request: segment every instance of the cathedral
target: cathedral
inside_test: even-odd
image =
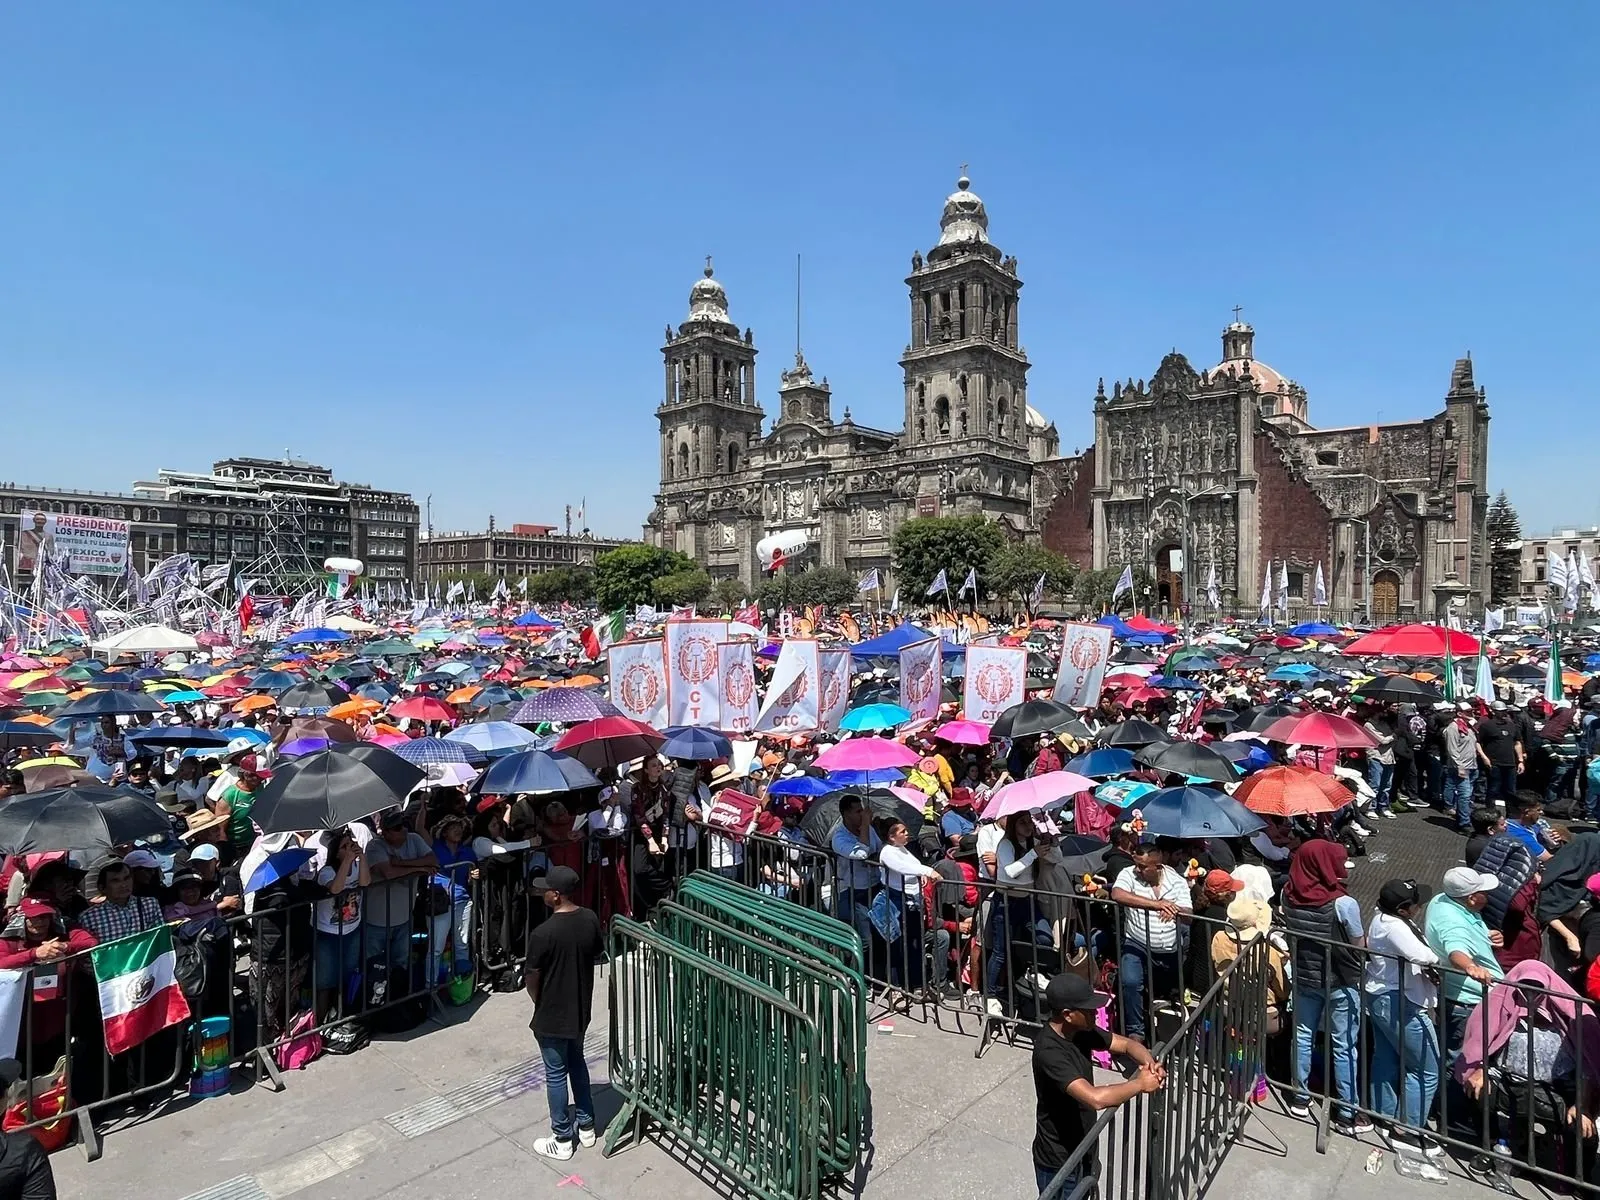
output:
[[[732,322],[727,294],[710,269],[691,288],[687,320],[666,330],[660,426],[660,487],[646,526],[647,541],[691,555],[715,577],[759,579],[763,537],[805,543],[788,565],[829,564],[893,581],[890,536],[901,523],[916,516],[983,514],[1015,538],[1040,541],[1084,567],[1143,567],[1153,580],[1140,605],[1156,612],[1210,611],[1209,581],[1223,612],[1254,613],[1269,572],[1275,599],[1285,591],[1291,615],[1311,615],[1317,571],[1321,570],[1329,616],[1426,620],[1453,609],[1481,610],[1489,586],[1486,528],[1489,407],[1467,357],[1454,363],[1441,411],[1419,420],[1328,429],[1311,425],[1307,389],[1255,358],[1254,330],[1238,317],[1222,331],[1221,362],[1200,371],[1174,350],[1151,378],[1100,384],[1092,400],[1093,440],[1087,451],[1063,457],[1056,428],[1027,402],[1028,359],[1020,341],[1018,261],[990,241],[987,209],[963,174],[944,206],[937,245],[911,259],[909,340],[903,354],[903,426],[897,433],[855,423],[847,406],[835,421],[831,389],[798,354],[779,382],[777,415],[769,430],[756,387],[754,334]]]

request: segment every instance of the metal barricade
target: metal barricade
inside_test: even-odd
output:
[[[647,1119],[762,1200],[816,1200],[820,1187],[818,1154],[822,1127],[821,1055],[816,1025],[803,1011],[771,989],[628,918],[616,918],[610,932],[610,1080],[625,1102],[607,1133],[603,1153],[614,1153],[626,1131],[641,1139]]]
[[[678,883],[678,901],[686,906],[695,907],[697,902],[709,906],[704,910],[715,916],[721,908],[733,905],[813,946],[831,961],[862,977],[866,975],[864,947],[856,931],[844,922],[763,894],[710,872],[695,872]]]

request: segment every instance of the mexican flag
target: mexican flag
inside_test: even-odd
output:
[[[1552,640],[1547,668],[1545,690],[1545,699],[1553,704],[1564,696],[1563,673],[1559,643]]]
[[[169,929],[166,925],[95,947],[91,952],[94,973],[97,981],[107,1050],[111,1055],[122,1053],[164,1029],[190,1017],[189,1005],[175,979],[175,958]]]
[[[591,660],[598,660],[609,646],[623,639],[625,635],[627,618],[625,610],[618,610],[609,614],[601,616],[587,629],[581,633],[580,639],[586,653]]]

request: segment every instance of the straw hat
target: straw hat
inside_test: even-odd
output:
[[[228,819],[206,810],[200,810],[188,815],[185,819],[186,827],[182,835],[183,839],[190,840],[210,830],[226,824]]]

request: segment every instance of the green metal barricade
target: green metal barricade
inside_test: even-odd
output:
[[[759,892],[710,872],[696,871],[679,881],[677,897],[680,903],[693,907],[688,897],[697,898],[713,916],[729,909],[736,909],[751,915],[765,927],[799,938],[823,953],[825,961],[836,963],[860,978],[865,979],[865,956],[859,935],[850,924],[782,899]]]
[[[607,1134],[603,1153],[612,1154],[626,1129],[641,1138],[647,1117],[760,1200],[817,1200],[819,1189],[818,1151],[821,1138],[821,1058],[816,1022],[776,991],[642,924],[617,916],[610,931],[610,1080],[625,1102]]]
[[[759,928],[743,914],[732,910],[713,916],[666,900],[656,908],[653,923],[667,937],[753,979],[788,999],[814,1022],[819,1040],[822,1099],[820,1152],[823,1165],[838,1175],[854,1170],[864,1140],[867,1097],[865,1087],[866,998],[862,982],[835,963],[824,962],[807,944],[775,930]]]

